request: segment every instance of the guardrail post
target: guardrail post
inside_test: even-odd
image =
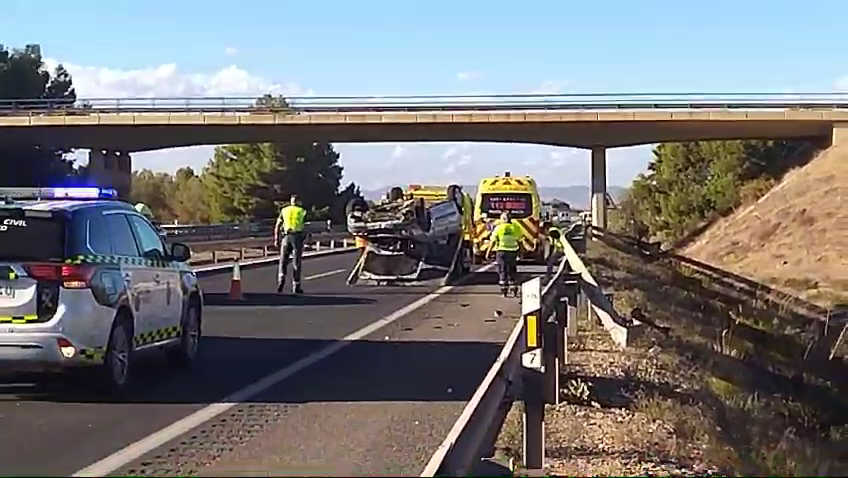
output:
[[[212,258],[212,262],[216,264],[218,263],[218,260],[217,251],[213,250],[214,251],[211,251]]]
[[[240,248],[239,251],[239,261],[241,262],[245,260],[246,253],[246,249],[244,248]]]
[[[320,251],[321,245],[320,246],[320,241],[316,240],[314,247],[315,251]]]
[[[576,337],[578,334],[578,328],[580,313],[580,305],[581,301],[585,302],[586,298],[581,289],[581,278],[579,273],[571,273],[566,277],[567,299],[567,307],[568,311],[565,325],[566,329],[566,335],[569,337]]]
[[[543,347],[541,304],[541,279],[537,277],[522,284],[522,299],[521,306],[526,338],[525,351],[521,357],[523,369],[522,378],[522,386],[524,405],[523,430],[523,460],[525,468],[529,470],[539,470],[543,468],[545,455],[544,430],[544,364]]]
[[[329,244],[329,248],[331,249],[335,249],[335,240],[333,239],[331,239]]]
[[[348,248],[348,239],[344,238],[342,242],[343,248]]]

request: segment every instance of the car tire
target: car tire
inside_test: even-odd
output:
[[[111,329],[100,377],[100,383],[109,393],[120,393],[128,389],[131,382],[134,351],[132,325],[131,320],[124,314],[119,314],[116,318]]]
[[[196,301],[192,301],[185,312],[181,322],[180,338],[178,344],[172,347],[168,351],[168,356],[173,366],[184,368],[188,368],[195,362],[201,339],[201,331],[200,308]]]

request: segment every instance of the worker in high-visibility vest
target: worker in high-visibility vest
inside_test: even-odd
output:
[[[488,259],[492,250],[496,250],[496,258],[498,267],[499,285],[504,296],[508,295],[509,286],[513,287],[513,293],[517,295],[518,289],[517,259],[519,248],[519,241],[522,235],[521,228],[512,222],[510,213],[506,211],[501,214],[501,221],[493,230],[491,234],[491,239],[486,254]]]
[[[296,195],[291,195],[290,204],[282,208],[275,223],[274,232],[275,247],[280,247],[280,254],[278,272],[278,282],[277,293],[283,292],[289,263],[293,262],[292,284],[294,294],[303,294],[301,283],[302,258],[305,240],[305,231],[304,231],[306,211],[301,205]]]
[[[145,216],[152,221],[154,217],[154,215],[150,207],[140,201],[139,203],[136,203],[134,207],[137,212]]]
[[[545,282],[548,282],[552,278],[554,270],[562,259],[564,255],[565,245],[563,241],[567,240],[561,230],[550,225],[546,230],[549,243],[549,248],[546,260],[546,265]]]

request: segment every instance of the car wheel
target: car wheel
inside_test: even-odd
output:
[[[197,304],[193,302],[189,306],[181,322],[181,330],[179,343],[169,350],[169,357],[174,365],[185,367],[189,366],[194,363],[199,347],[201,336],[200,310]]]
[[[104,360],[102,373],[103,377],[103,383],[110,392],[121,392],[127,389],[130,383],[133,360],[133,353],[132,328],[128,319],[120,314],[115,321],[111,330]]]

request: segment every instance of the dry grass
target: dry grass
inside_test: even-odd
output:
[[[781,183],[753,204],[717,222],[684,251],[685,255],[742,275],[747,275],[826,307],[848,304],[848,203],[848,146],[836,146],[824,151],[815,159],[805,166],[787,174]]]
[[[669,334],[641,325],[642,331],[628,350],[618,352],[598,325],[583,321],[577,343],[570,344],[568,371],[563,381],[563,394],[568,402],[549,409],[546,417],[548,469],[555,476],[702,475],[706,474],[802,476],[848,476],[848,367],[843,359],[826,360],[821,357],[833,342],[832,327],[822,326],[820,318],[798,313],[797,307],[770,300],[725,282],[720,276],[683,265],[674,259],[646,257],[643,250],[611,237],[591,244],[586,262],[604,289],[614,294],[615,307],[624,313],[638,307],[651,321],[670,328]],[[511,411],[498,442],[500,448],[520,459],[521,428],[520,405]]]

